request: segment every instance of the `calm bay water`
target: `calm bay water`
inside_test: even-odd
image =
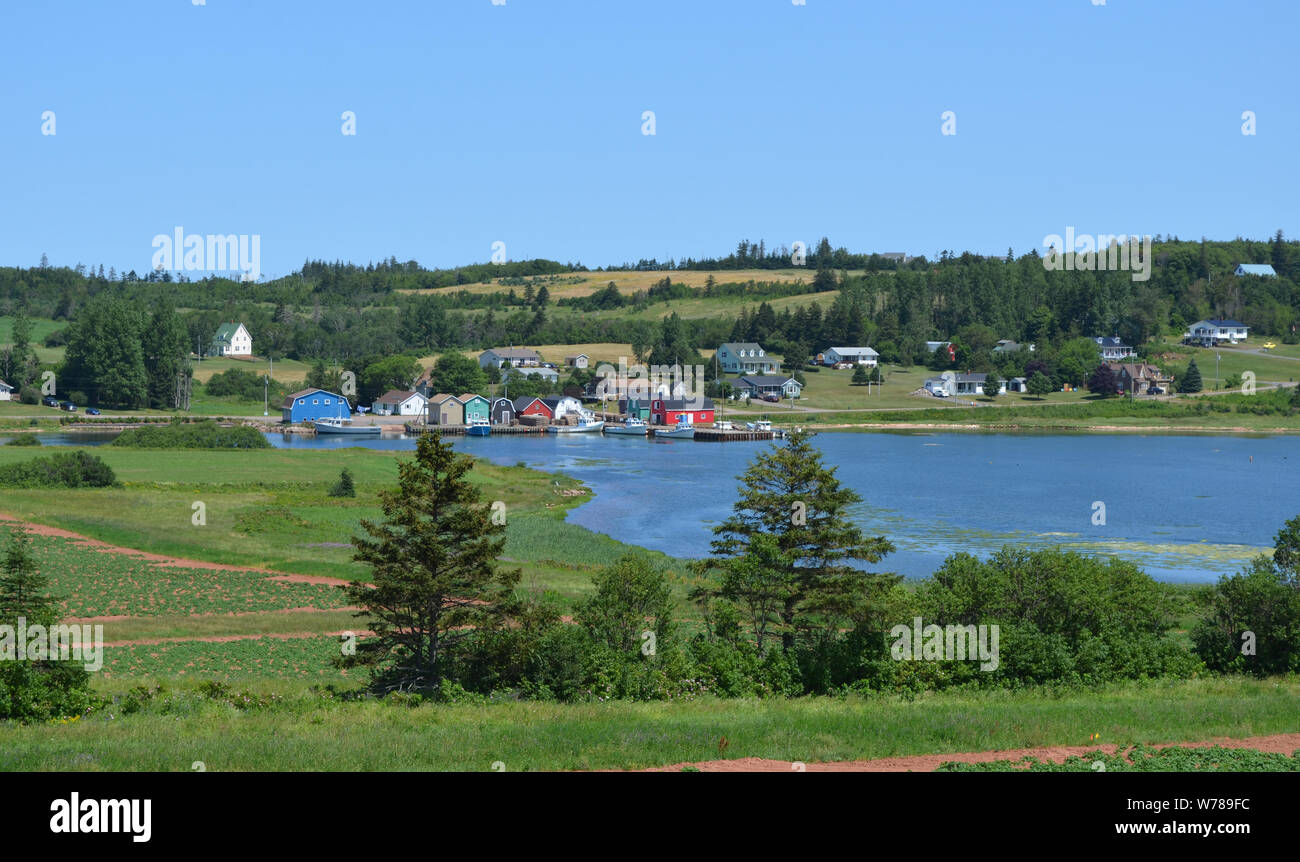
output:
[[[1155,578],[1177,581],[1210,581],[1238,570],[1251,556],[1270,546],[1283,521],[1300,514],[1300,437],[1003,434],[821,433],[813,441],[844,483],[864,498],[850,513],[868,534],[887,536],[898,548],[877,567],[913,577],[929,575],[950,554],[963,550],[983,557],[1007,543],[1038,547],[1061,544],[1090,553],[1129,556]],[[715,443],[572,435],[452,437],[456,449],[505,465],[518,463],[579,478],[593,490],[595,498],[570,512],[568,520],[626,542],[682,557],[707,556],[712,526],[730,514],[740,476],[751,459],[770,448],[766,443]],[[394,438],[360,441],[338,438],[272,434],[268,437],[276,447],[414,449],[415,439]],[[1105,524],[1094,524],[1095,503],[1105,504]]]

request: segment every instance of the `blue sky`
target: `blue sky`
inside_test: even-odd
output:
[[[1033,2],[789,0],[588,0],[435,0],[371,3],[282,0],[140,0],[117,2],[51,2],[0,7],[0,265],[96,264],[147,272],[157,233],[259,234],[264,277],[286,274],[310,257],[368,262],[392,256],[441,267],[488,260],[497,240],[512,259],[544,257],[596,266],[637,259],[727,254],[742,237],[775,245],[829,238],[855,251],[1021,253],[1071,225],[1079,232],[1266,238],[1277,229],[1299,236],[1296,161],[1300,140],[1295,43],[1300,7],[1292,1],[1037,0]],[[356,136],[342,135],[342,112],[356,113]],[[956,135],[940,134],[945,110],[956,114]],[[656,135],[642,135],[642,112],[656,114]],[[41,134],[44,111],[55,111],[56,135]],[[1257,135],[1241,134],[1246,110],[1256,114]]]

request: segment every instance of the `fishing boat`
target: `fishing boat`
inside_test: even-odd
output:
[[[469,436],[489,436],[491,432],[491,426],[489,420],[481,417],[474,417],[469,420],[466,427],[466,434]]]
[[[313,419],[312,424],[318,434],[362,436],[379,436],[382,432],[382,427],[377,425],[365,426],[352,425],[352,420],[340,417]]]
[[[588,416],[581,416],[577,425],[547,425],[547,431],[551,433],[570,433],[600,431],[604,428],[605,424],[604,420],[598,420]]]
[[[693,424],[689,422],[684,421],[678,422],[675,427],[670,430],[656,430],[655,435],[656,438],[683,439],[693,439],[695,435],[695,428]]]
[[[606,425],[603,430],[606,435],[646,436],[648,425],[644,420],[637,418],[631,418],[621,425]]]

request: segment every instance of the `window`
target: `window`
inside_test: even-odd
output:
[[[319,399],[313,398],[312,400],[312,404],[316,406],[319,402]]]
[[[331,403],[331,399],[327,398],[323,400],[325,405],[330,405]]]
[[[306,403],[304,398],[300,398],[299,400],[298,398],[298,404],[301,405],[305,405],[305,402]]]

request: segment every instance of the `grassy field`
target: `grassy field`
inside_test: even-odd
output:
[[[29,343],[34,350],[39,361],[43,363],[57,362],[63,359],[64,348],[45,348],[41,343],[50,333],[64,328],[68,325],[68,321],[58,321],[41,318],[29,318],[31,328]],[[0,347],[7,347],[12,345],[12,316],[0,316]]]
[[[0,724],[0,770],[187,771],[199,760],[210,770],[490,770],[497,761],[508,771],[639,768],[722,758],[761,757],[810,763],[904,755],[1091,743],[1188,742],[1235,735],[1260,735],[1296,730],[1297,680],[1202,679],[1176,683],[1125,684],[1095,690],[961,693],[901,697],[722,700],[561,705],[533,701],[410,706],[401,700],[342,702],[327,690],[314,689],[316,660],[296,641],[291,648],[229,648],[247,679],[233,678],[230,691],[202,691],[172,675],[163,694],[132,696],[131,689],[157,680],[136,677],[102,680],[100,690],[119,699],[116,706],[71,723],[18,727]],[[201,652],[190,651],[167,659],[178,669],[197,674],[205,665]],[[336,647],[321,639],[319,660]]]
[[[695,289],[704,287],[711,273],[717,283],[776,282],[811,282],[815,272],[806,267],[792,267],[784,270],[743,270],[710,272],[698,271],[611,271],[583,273],[565,273],[552,276],[536,276],[533,281],[535,291],[544,284],[552,300],[587,296],[603,288],[612,280],[623,294],[628,295],[639,290],[647,290],[668,276],[674,284],[684,284]],[[426,290],[399,291],[406,293],[456,293],[462,290],[477,294],[510,291],[522,295],[524,287],[520,285],[504,285],[497,280]]]

